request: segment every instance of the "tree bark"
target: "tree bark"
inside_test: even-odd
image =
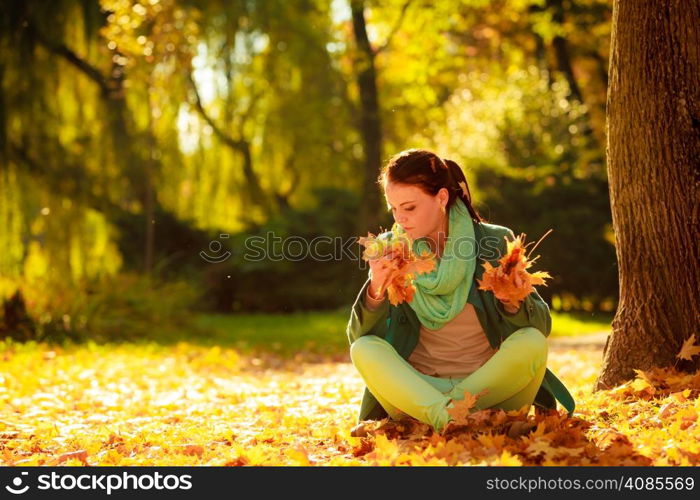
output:
[[[634,370],[673,364],[684,340],[699,332],[700,306],[697,295],[700,288],[700,263],[698,247],[700,240],[699,208],[700,124],[700,22],[700,0],[615,1],[613,7],[609,93],[607,102],[608,170],[611,205],[619,273],[620,301],[604,351],[603,367],[593,390],[610,388],[635,377]],[[698,369],[700,355],[676,365],[683,370]]]
[[[358,222],[358,233],[363,234],[369,230],[373,232],[378,229],[380,207],[380,193],[377,180],[381,165],[381,150],[382,140],[381,121],[376,78],[375,53],[368,38],[364,13],[364,2],[360,0],[352,0],[351,5],[354,35],[358,50],[355,64],[360,95],[361,107],[361,132],[364,149],[364,166],[362,190],[362,202]]]

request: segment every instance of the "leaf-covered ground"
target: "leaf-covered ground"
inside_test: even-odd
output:
[[[290,360],[263,353],[242,355],[234,349],[203,346],[182,342],[169,346],[154,344],[86,345],[63,348],[34,344],[0,343],[0,462],[6,465],[381,465],[426,464],[511,465],[700,465],[700,432],[698,425],[700,374],[688,375],[659,370],[642,373],[635,381],[615,389],[592,394],[591,389],[601,363],[601,346],[569,346],[551,339],[548,365],[570,389],[577,402],[575,415],[568,419],[563,408],[545,415],[489,410],[473,413],[463,425],[453,426],[442,436],[414,420],[369,422],[356,438],[351,436],[364,385],[345,354],[334,357],[302,353]]]

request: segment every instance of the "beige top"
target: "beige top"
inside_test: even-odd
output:
[[[478,369],[495,353],[497,349],[492,348],[480,323],[473,306],[467,302],[462,311],[440,329],[432,330],[421,325],[418,343],[408,359],[409,363],[420,372],[428,375],[440,377],[465,377]]]

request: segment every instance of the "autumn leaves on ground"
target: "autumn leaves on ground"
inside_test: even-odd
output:
[[[486,410],[471,414],[439,435],[413,419],[371,422],[351,437],[350,430],[354,426],[363,385],[344,352],[315,354],[312,348],[290,356],[193,343],[97,345],[92,343],[64,347],[6,342],[0,348],[0,459],[4,465],[524,465],[700,465],[700,432],[698,426],[700,374],[681,374],[670,368],[640,372],[634,381],[609,391],[591,392],[602,358],[601,344],[572,344],[550,337],[549,366],[570,389],[578,405],[571,419],[562,408],[544,415]],[[682,351],[685,356],[699,355],[693,336]]]

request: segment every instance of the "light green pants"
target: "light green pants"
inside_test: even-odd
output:
[[[532,404],[543,379],[546,368],[548,349],[547,340],[539,330],[533,327],[526,327],[517,330],[506,339],[494,355],[483,365],[465,378],[439,378],[423,374],[414,368],[385,340],[374,335],[365,335],[353,342],[350,351],[352,361],[370,391],[391,418],[400,418],[402,412],[430,425],[439,432],[451,418],[446,409],[451,400],[463,400],[465,390],[475,395],[484,389],[489,390],[476,401],[475,409],[498,408],[506,410],[516,410]]]

